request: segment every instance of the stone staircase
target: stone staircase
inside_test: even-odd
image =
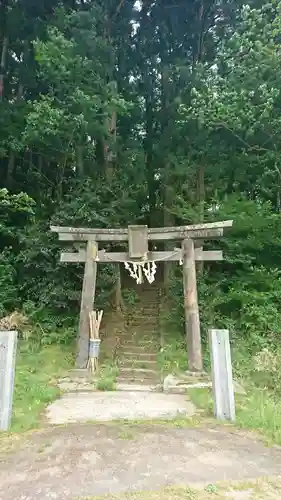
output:
[[[160,306],[160,294],[159,285],[154,285],[143,284],[136,288],[138,299],[135,305],[130,307],[125,314],[125,329],[124,333],[121,337],[118,352],[119,375],[117,379],[117,384],[140,386],[155,386],[160,383],[160,376],[157,367],[157,354],[160,348],[159,320]]]

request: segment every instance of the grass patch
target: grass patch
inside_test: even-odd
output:
[[[256,357],[252,355],[250,347],[245,343],[240,342],[239,346],[233,347],[232,352],[234,377],[242,378],[245,383],[247,391],[246,395],[235,394],[236,412],[236,426],[261,433],[268,443],[273,443],[281,445],[281,406],[280,402],[281,392],[281,377],[279,368],[281,360],[281,352],[273,352],[265,350],[260,357],[260,365],[258,370],[256,364]],[[187,369],[187,362],[186,347],[184,341],[176,340],[172,340],[162,348],[162,352],[158,356],[158,363],[162,373],[172,373],[176,374]],[[213,416],[213,399],[211,389],[189,389],[188,394],[195,406],[200,409],[204,410],[205,416]],[[204,361],[205,366],[208,366],[208,352],[205,352]]]
[[[235,395],[236,417],[235,425],[241,428],[257,431],[263,435],[268,443],[281,445],[281,407],[280,402],[275,401],[273,395],[267,391],[251,386],[245,396],[239,395]],[[197,408],[205,410],[205,415],[209,416],[213,415],[213,399],[211,389],[189,389],[188,394]]]
[[[134,440],[136,436],[136,433],[131,429],[124,429],[119,432],[118,438],[124,440]]]
[[[48,346],[39,350],[33,348],[27,341],[19,344],[15,376],[15,383],[13,403],[13,413],[10,431],[15,432],[25,431],[37,427],[39,423],[40,415],[47,404],[59,396],[60,392],[56,385],[56,380],[72,367],[73,363],[73,356],[70,349],[62,345]]]
[[[208,500],[214,498],[214,500],[234,500],[239,498],[247,500],[252,500],[256,499],[263,500],[278,500],[281,496],[281,483],[279,478],[260,479],[255,481],[240,482],[234,483],[230,482],[211,484],[201,488],[177,487],[167,487],[157,491],[133,492],[114,495],[109,495],[78,498],[77,500],[153,500]]]
[[[103,364],[100,369],[99,376],[99,377],[96,384],[97,389],[101,391],[112,391],[116,390],[116,380],[119,371],[117,366],[116,365],[108,364]]]

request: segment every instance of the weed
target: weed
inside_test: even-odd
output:
[[[157,359],[160,370],[165,374],[168,373],[173,373],[175,374],[181,371],[187,370],[187,357],[186,348],[185,344],[183,340],[174,340],[168,344],[164,345],[158,355]]]
[[[98,379],[96,386],[98,390],[103,391],[112,391],[116,390],[116,383],[114,379],[112,378],[106,377],[102,377]]]
[[[109,364],[105,364],[101,366],[96,386],[98,390],[103,391],[112,391],[116,390],[116,379],[118,375],[118,367],[115,365]]]
[[[126,305],[132,306],[136,305],[139,299],[138,295],[135,289],[129,288],[122,291],[122,297]]]
[[[129,430],[122,430],[121,432],[120,430],[119,436],[118,434],[119,439],[128,440],[133,440],[135,437],[135,433]]]

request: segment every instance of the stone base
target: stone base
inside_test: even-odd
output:
[[[82,369],[74,368],[76,369],[69,370],[68,374],[69,372],[68,378],[72,379],[85,378],[91,378],[91,372],[86,368],[87,369]]]
[[[181,374],[181,378],[185,377],[185,376],[189,377],[202,378],[207,378],[208,380],[209,376],[208,373],[204,371],[190,371],[188,370],[183,373],[185,374]]]
[[[207,374],[203,377],[190,376],[188,371],[183,374],[177,376],[170,374],[164,379],[163,384],[163,392],[167,394],[170,393],[177,394],[181,394],[186,393],[189,389],[212,388],[212,382],[209,375]],[[238,381],[234,380],[233,379],[233,385],[235,394],[239,394],[243,395],[247,394],[244,388]]]
[[[95,378],[88,369],[74,369],[69,371],[67,376],[60,378],[58,382],[58,386],[62,392],[91,392],[96,390]]]
[[[189,389],[200,388],[209,388],[213,387],[211,382],[207,382],[205,383],[183,384],[179,385],[172,385],[168,388],[163,391],[167,394],[171,393],[172,394],[186,394]]]

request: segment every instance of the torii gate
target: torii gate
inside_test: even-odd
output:
[[[222,252],[217,250],[203,251],[202,245],[202,241],[208,239],[217,239],[223,236],[223,229],[232,226],[233,220],[219,222],[175,227],[152,228],[142,225],[129,226],[124,229],[100,229],[50,226],[51,231],[57,233],[61,241],[79,242],[78,252],[62,252],[60,262],[85,263],[84,275],[81,302],[78,341],[76,363],[77,368],[86,368],[88,359],[89,339],[89,314],[93,309],[95,295],[97,268],[97,262],[118,263],[134,263],[142,266],[146,263],[161,261],[175,261],[182,262],[183,266],[184,305],[185,313],[185,328],[188,352],[188,362],[189,370],[199,372],[203,371],[199,313],[197,293],[196,272],[195,261],[214,261],[223,259]],[[182,242],[181,248],[176,248],[172,251],[148,251],[148,241],[165,241],[173,240]],[[107,252],[103,250],[98,250],[98,242],[128,241],[128,252]],[[195,248],[194,241],[198,244],[199,248]]]

